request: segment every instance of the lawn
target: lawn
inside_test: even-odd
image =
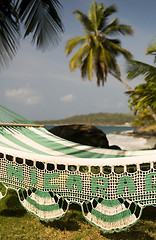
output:
[[[99,230],[86,221],[82,215],[80,209],[79,205],[71,205],[69,211],[64,217],[59,220],[51,222],[44,222],[30,214],[23,208],[19,202],[16,194],[13,190],[9,190],[6,197],[0,201],[0,232],[1,240],[7,240],[5,239],[14,240],[23,240],[27,239],[31,240],[50,240],[48,239],[57,240],[111,240],[126,240],[130,239],[143,240],[152,240],[156,239],[156,208],[152,207],[147,207],[143,212],[141,219],[133,226],[127,230],[122,232],[118,233],[109,234]]]

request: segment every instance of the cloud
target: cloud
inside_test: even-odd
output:
[[[70,94],[60,97],[60,101],[63,102],[72,102],[75,98],[76,97],[72,94]]]
[[[40,93],[39,94],[36,90],[32,89],[28,86],[24,87],[26,88],[11,89],[7,89],[5,92],[5,96],[8,100],[18,102],[24,103],[22,104],[26,105],[35,105],[40,103],[43,99],[43,98]]]

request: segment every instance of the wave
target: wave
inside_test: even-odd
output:
[[[122,135],[124,134],[107,134],[107,138],[110,146],[113,145],[117,145],[123,150],[134,150],[149,149],[154,148],[154,147],[156,143],[156,139],[155,139],[137,138],[137,137]]]

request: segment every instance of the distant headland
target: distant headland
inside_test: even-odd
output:
[[[101,113],[93,113],[82,115],[77,115],[70,117],[58,120],[48,120],[38,121],[40,120],[34,121],[37,123],[47,125],[51,125],[70,124],[81,124],[100,125],[122,125],[131,125],[135,119],[135,116],[131,114],[123,113],[103,113],[99,112]]]

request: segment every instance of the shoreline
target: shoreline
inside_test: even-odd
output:
[[[111,123],[111,125],[107,124],[96,124],[92,123],[94,124],[81,123],[77,123],[75,124],[84,125],[99,126],[106,127],[104,126],[112,127],[110,126],[119,127],[134,127],[132,125],[122,124],[116,124],[112,125]],[[54,126],[69,125],[73,125],[76,123],[65,123],[63,124],[42,124],[45,126]]]
[[[115,134],[116,133],[111,133],[106,135],[110,145],[115,145],[119,146],[122,150],[149,150],[156,149],[156,137],[146,138],[142,137],[138,137],[124,133],[120,134],[121,133]]]
[[[110,134],[110,135],[114,135],[119,136],[119,140],[120,138],[118,145],[120,146],[120,140],[121,140],[120,137],[125,137],[125,143],[127,141],[126,145],[128,146],[133,145],[134,148],[136,143],[136,147],[139,143],[139,145],[142,144],[142,147],[138,147],[140,148],[138,149],[137,146],[135,150],[148,150],[156,149],[156,136],[154,135],[148,135],[138,134],[137,132],[131,131],[126,131],[124,132],[119,132],[121,133],[115,132]],[[123,144],[123,140],[122,138],[121,144]],[[115,139],[111,138],[113,142],[115,141],[113,140]],[[126,138],[127,136],[129,139],[130,140],[126,139]],[[129,150],[133,150],[131,148],[131,146]],[[135,144],[132,143],[135,142]],[[107,137],[109,138],[108,135]],[[131,137],[131,141],[130,139]]]
[[[114,132],[111,134],[120,135],[131,136],[137,138],[154,139],[156,139],[156,135],[149,134],[147,133],[148,134],[139,133],[136,131],[124,131],[122,132]]]

